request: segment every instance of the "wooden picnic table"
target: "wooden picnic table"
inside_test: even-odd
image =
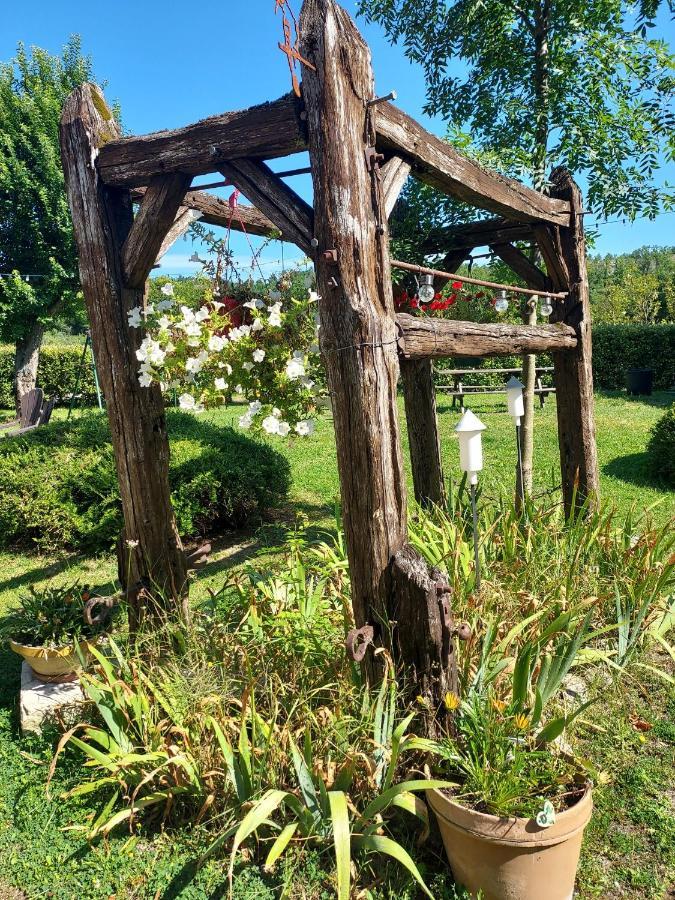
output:
[[[435,369],[435,375],[450,376],[453,383],[436,385],[437,389],[452,395],[452,404],[454,409],[458,398],[460,402],[460,409],[464,411],[464,398],[467,394],[471,395],[480,394],[498,394],[507,392],[505,386],[496,389],[486,385],[467,385],[461,380],[467,376],[500,374],[505,375],[519,375],[523,369],[517,368],[502,368],[480,369],[476,368],[441,370]],[[542,409],[546,398],[549,394],[555,393],[555,388],[543,385],[543,376],[548,373],[553,372],[553,367],[536,367],[534,394],[538,397]]]

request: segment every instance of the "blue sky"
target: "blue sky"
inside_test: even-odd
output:
[[[223,1],[203,0],[194,7],[151,0],[118,0],[113,4],[93,4],[79,0],[27,0],[5,4],[0,40],[0,60],[10,60],[19,41],[40,46],[56,54],[72,32],[81,34],[84,51],[92,55],[98,79],[107,81],[106,97],[121,102],[124,127],[131,134],[181,126],[224,110],[241,108],[282,95],[290,88],[286,59],[276,47],[281,37],[280,17],[274,15],[274,0]],[[380,28],[358,23],[371,47],[378,94],[396,89],[398,105],[440,135],[444,130],[442,121],[423,116],[424,84],[421,70],[406,60],[401,49],[388,44]],[[642,220],[631,225],[616,223],[602,226],[596,252],[621,252],[646,244],[674,244],[675,215],[665,215],[652,222]],[[161,272],[176,274],[193,269],[187,261],[194,248],[186,239],[178,243],[165,258]],[[242,236],[235,236],[232,245],[244,264],[249,264],[251,252]],[[282,255],[277,243],[267,248],[262,258],[271,272]],[[310,189],[308,176],[291,179],[295,189],[308,198]],[[659,33],[674,43],[675,29],[665,16]],[[301,256],[296,247],[285,246],[286,263]],[[294,167],[296,158],[275,162],[276,169]],[[663,177],[675,182],[675,166],[670,165]],[[345,0],[344,5],[354,15],[356,0]],[[227,197],[228,189],[219,192]]]

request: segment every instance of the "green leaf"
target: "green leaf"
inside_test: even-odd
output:
[[[434,900],[433,896],[423,879],[415,863],[405,849],[397,842],[385,836],[377,835],[358,836],[354,835],[352,839],[352,844],[356,849],[378,853],[382,853],[391,857],[406,868],[415,879],[424,893],[432,900]]]
[[[338,900],[349,900],[350,890],[350,872],[351,856],[349,815],[346,794],[340,791],[329,791],[328,796],[332,821],[336,863],[338,890]]]
[[[417,791],[422,791],[456,786],[455,783],[442,780],[429,779],[431,780],[418,779],[401,782],[378,795],[365,809],[358,823],[367,823],[378,813],[385,809],[390,804],[394,797],[406,792]]]
[[[270,872],[287,847],[299,826],[299,822],[295,821],[285,826],[274,842],[265,860],[264,868],[266,872]]]
[[[244,840],[258,829],[271,813],[279,807],[289,795],[286,791],[275,789],[266,792],[251,808],[239,825],[235,834],[233,844],[228,872],[228,878],[232,878],[236,854],[239,847]]]

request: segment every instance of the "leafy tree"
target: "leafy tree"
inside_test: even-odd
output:
[[[72,37],[59,57],[37,48],[28,51],[20,43],[15,60],[0,66],[0,273],[0,339],[15,344],[15,386],[17,398],[35,386],[40,346],[44,332],[57,318],[75,313],[80,297],[77,262],[59,152],[58,129],[63,101],[74,88],[92,77],[90,58],[82,55],[79,37]]]
[[[673,59],[665,42],[648,37],[659,5],[658,0],[644,0],[637,13],[626,0],[418,0],[360,0],[360,10],[368,20],[380,23],[393,42],[402,41],[407,57],[423,66],[427,84],[427,111],[443,115],[449,124],[448,137],[467,151],[468,136],[478,152],[490,151],[500,168],[530,180],[535,188],[545,191],[550,170],[561,163],[588,180],[587,209],[599,215],[652,216],[675,202],[674,192],[653,182],[661,161],[675,159],[675,116],[672,105],[675,83]],[[533,416],[534,356],[524,359],[524,376],[529,400],[521,434],[526,490],[531,486],[533,443]],[[530,324],[536,322],[536,309],[531,304],[525,318]]]
[[[601,322],[631,322],[650,323],[673,320],[675,316],[675,248],[642,247],[628,254],[591,257],[588,265],[591,302],[594,320]]]

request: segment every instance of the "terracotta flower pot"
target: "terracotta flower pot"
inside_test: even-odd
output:
[[[438,790],[427,791],[427,800],[436,816],[454,879],[475,896],[481,891],[482,900],[571,900],[584,830],[592,813],[592,793],[589,785],[581,799],[572,807],[558,814],[552,827],[541,828],[534,819],[516,818],[503,818],[473,811],[455,802],[446,794]]]
[[[77,674],[82,668],[74,643],[55,648],[38,647],[20,644],[10,639],[10,648],[27,661],[36,677],[40,680],[49,683],[65,683],[77,680]],[[79,646],[86,659],[90,657],[90,647],[96,645],[91,642],[81,641]]]

